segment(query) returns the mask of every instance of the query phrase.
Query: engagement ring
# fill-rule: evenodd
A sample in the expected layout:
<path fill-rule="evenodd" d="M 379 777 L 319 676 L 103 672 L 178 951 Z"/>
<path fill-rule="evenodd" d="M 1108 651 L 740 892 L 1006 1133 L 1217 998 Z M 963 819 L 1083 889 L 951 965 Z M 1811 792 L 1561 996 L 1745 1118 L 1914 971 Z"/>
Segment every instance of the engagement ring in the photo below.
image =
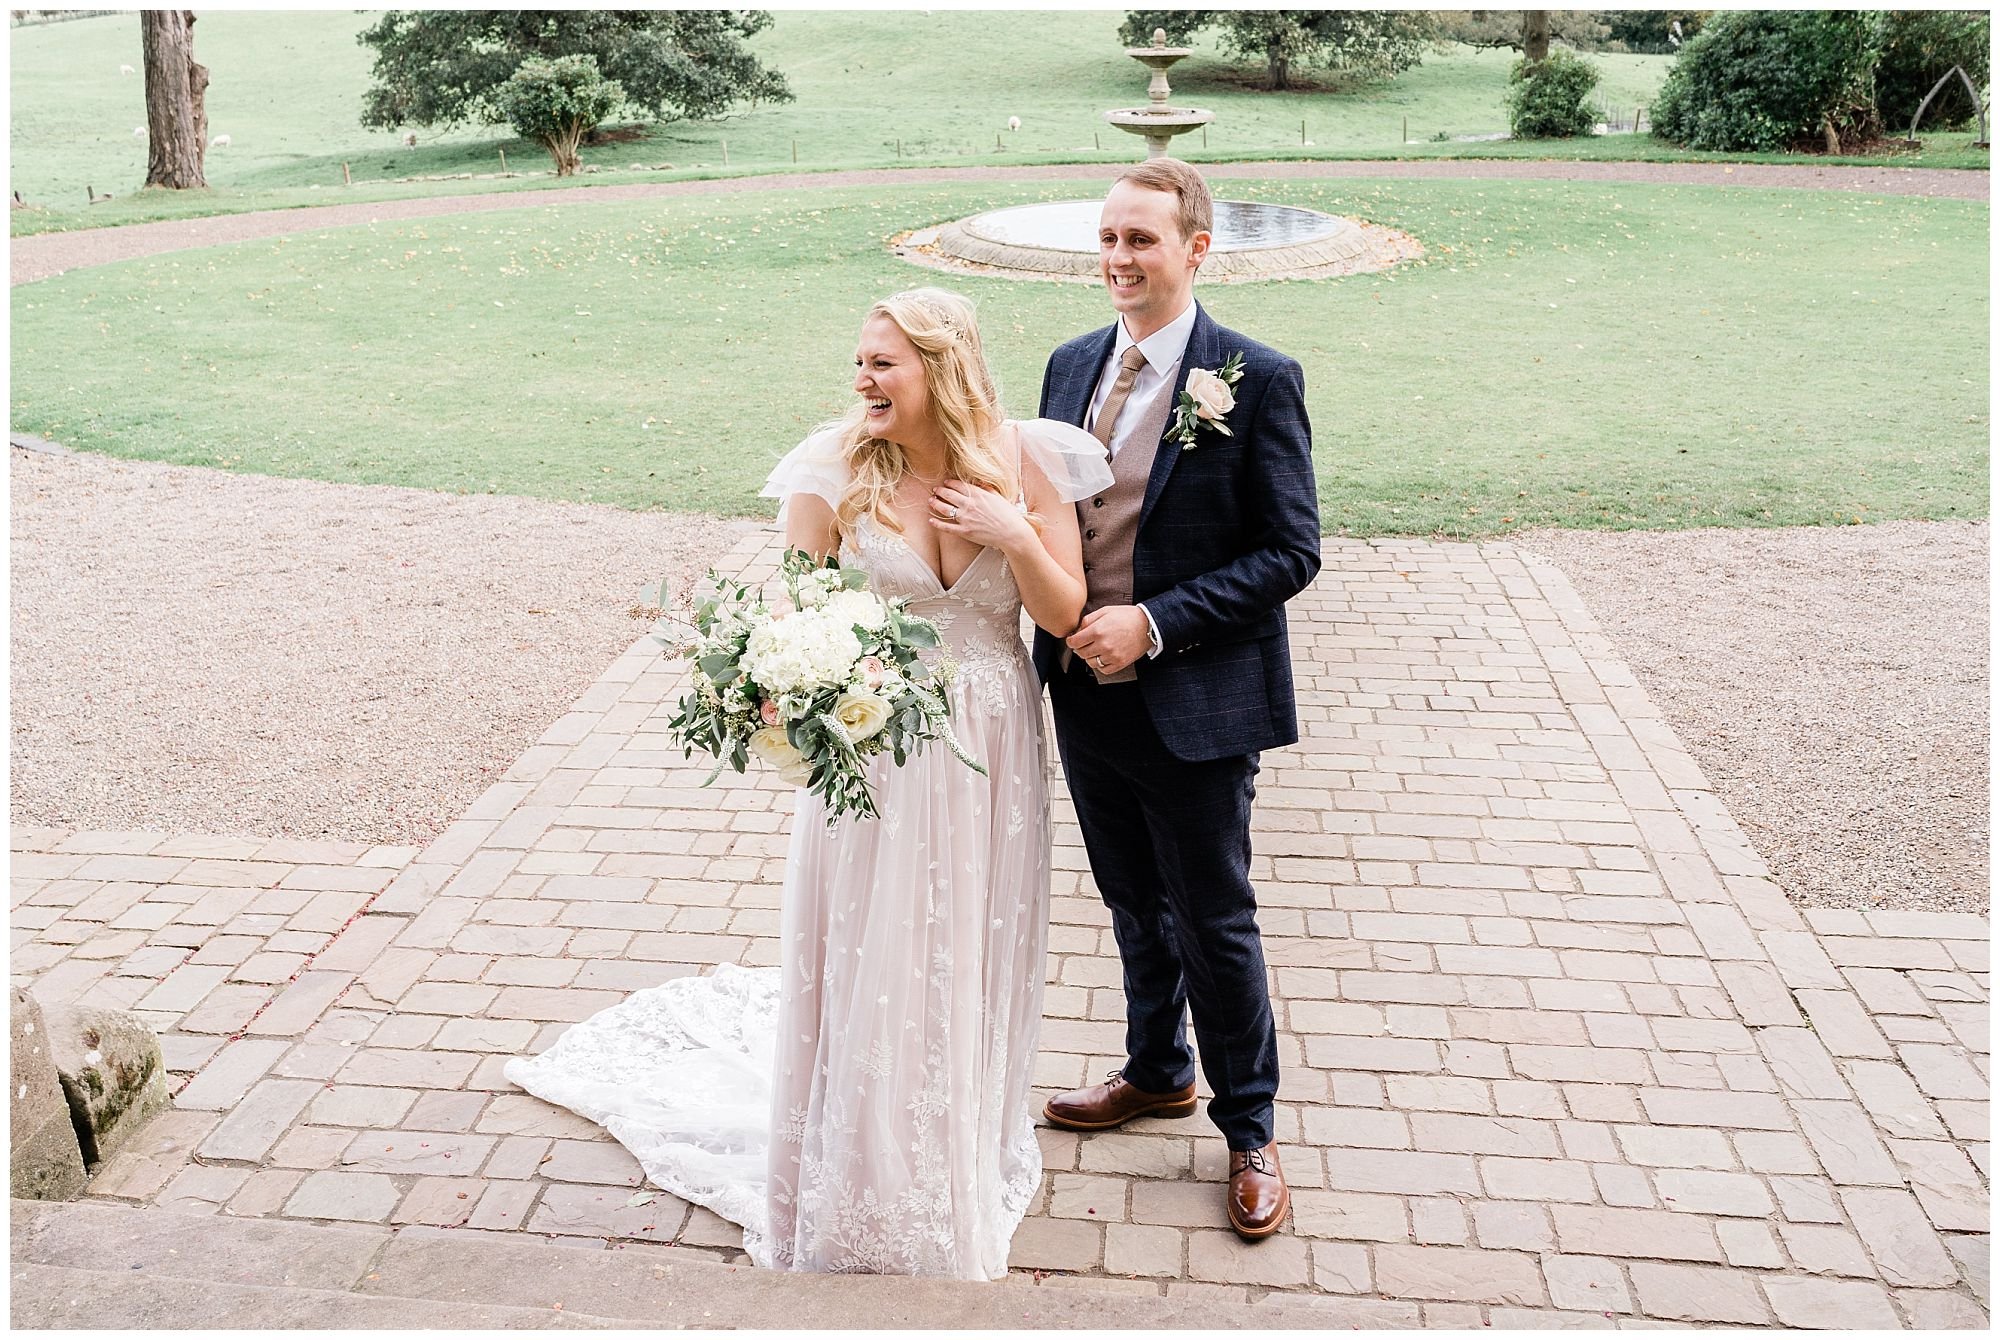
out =
<path fill-rule="evenodd" d="M 959 513 L 957 507 L 948 505 L 945 510 L 945 515 L 946 519 L 955 521 L 958 517 Z"/>

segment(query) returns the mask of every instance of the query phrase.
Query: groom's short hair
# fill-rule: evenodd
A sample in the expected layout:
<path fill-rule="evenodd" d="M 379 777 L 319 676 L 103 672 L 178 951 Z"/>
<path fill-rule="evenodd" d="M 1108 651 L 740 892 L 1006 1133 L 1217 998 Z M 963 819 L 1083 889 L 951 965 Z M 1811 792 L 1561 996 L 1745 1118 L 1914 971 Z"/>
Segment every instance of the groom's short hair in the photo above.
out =
<path fill-rule="evenodd" d="M 1189 163 L 1168 156 L 1147 160 L 1126 169 L 1119 176 L 1118 181 L 1129 181 L 1145 189 L 1173 193 L 1178 199 L 1177 221 L 1184 241 L 1200 231 L 1213 232 L 1213 201 L 1208 185 L 1197 169 Z"/>

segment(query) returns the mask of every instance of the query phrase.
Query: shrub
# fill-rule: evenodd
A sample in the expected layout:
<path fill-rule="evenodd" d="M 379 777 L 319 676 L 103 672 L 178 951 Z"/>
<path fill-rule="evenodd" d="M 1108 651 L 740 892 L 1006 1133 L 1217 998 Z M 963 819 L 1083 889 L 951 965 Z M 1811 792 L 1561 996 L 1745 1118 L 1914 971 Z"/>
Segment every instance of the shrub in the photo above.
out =
<path fill-rule="evenodd" d="M 498 90 L 498 106 L 519 136 L 543 143 L 554 160 L 558 176 L 574 175 L 578 166 L 578 147 L 583 137 L 624 100 L 624 91 L 617 82 L 604 79 L 593 55 L 571 55 L 552 60 L 529 57 Z"/>
<path fill-rule="evenodd" d="M 1514 65 L 1506 98 L 1512 133 L 1516 139 L 1566 138 L 1591 133 L 1597 116 L 1585 101 L 1600 79 L 1597 66 L 1565 50 L 1556 47 L 1544 61 L 1531 63 L 1524 59 Z"/>
<path fill-rule="evenodd" d="M 1845 143 L 1863 143 L 1880 129 L 1874 101 L 1873 72 L 1881 48 L 1881 13 L 1857 11 L 1717 11 L 1680 51 L 1654 105 L 1655 135 L 1696 149 L 1775 151 L 1824 145 L 1831 153 Z"/>
<path fill-rule="evenodd" d="M 1984 89 L 1990 77 L 1990 16 L 1984 12 L 1944 11 L 1890 11 L 1885 20 L 1881 59 L 1874 72 L 1877 105 L 1887 129 L 1905 132 L 1927 93 L 1955 64 L 1964 68 L 1976 88 Z M 1935 129 L 1961 128 L 1973 120 L 1976 109 L 1963 84 L 1954 78 L 1925 111 L 1925 123 Z"/>

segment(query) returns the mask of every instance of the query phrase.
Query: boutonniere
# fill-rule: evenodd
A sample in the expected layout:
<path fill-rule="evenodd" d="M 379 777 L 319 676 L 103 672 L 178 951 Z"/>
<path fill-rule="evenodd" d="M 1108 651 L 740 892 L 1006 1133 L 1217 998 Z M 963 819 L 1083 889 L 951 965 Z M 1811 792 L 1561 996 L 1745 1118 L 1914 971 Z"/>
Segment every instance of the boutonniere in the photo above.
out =
<path fill-rule="evenodd" d="M 1205 426 L 1226 436 L 1232 434 L 1224 419 L 1234 408 L 1233 387 L 1242 377 L 1243 354 L 1239 351 L 1231 354 L 1219 370 L 1192 368 L 1179 398 L 1168 440 L 1178 442 L 1183 451 L 1195 449 L 1197 431 Z"/>

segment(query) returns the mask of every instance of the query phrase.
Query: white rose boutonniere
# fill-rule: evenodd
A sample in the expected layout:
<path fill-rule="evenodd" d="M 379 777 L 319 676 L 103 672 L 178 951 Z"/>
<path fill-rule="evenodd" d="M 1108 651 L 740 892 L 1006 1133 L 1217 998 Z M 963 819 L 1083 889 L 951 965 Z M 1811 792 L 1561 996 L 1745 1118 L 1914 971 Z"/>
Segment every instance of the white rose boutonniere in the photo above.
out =
<path fill-rule="evenodd" d="M 1236 406 L 1232 389 L 1242 376 L 1243 355 L 1240 351 L 1230 355 L 1219 370 L 1192 368 L 1181 391 L 1168 439 L 1179 443 L 1183 452 L 1197 446 L 1197 432 L 1204 427 L 1227 436 L 1232 434 L 1224 419 Z"/>

